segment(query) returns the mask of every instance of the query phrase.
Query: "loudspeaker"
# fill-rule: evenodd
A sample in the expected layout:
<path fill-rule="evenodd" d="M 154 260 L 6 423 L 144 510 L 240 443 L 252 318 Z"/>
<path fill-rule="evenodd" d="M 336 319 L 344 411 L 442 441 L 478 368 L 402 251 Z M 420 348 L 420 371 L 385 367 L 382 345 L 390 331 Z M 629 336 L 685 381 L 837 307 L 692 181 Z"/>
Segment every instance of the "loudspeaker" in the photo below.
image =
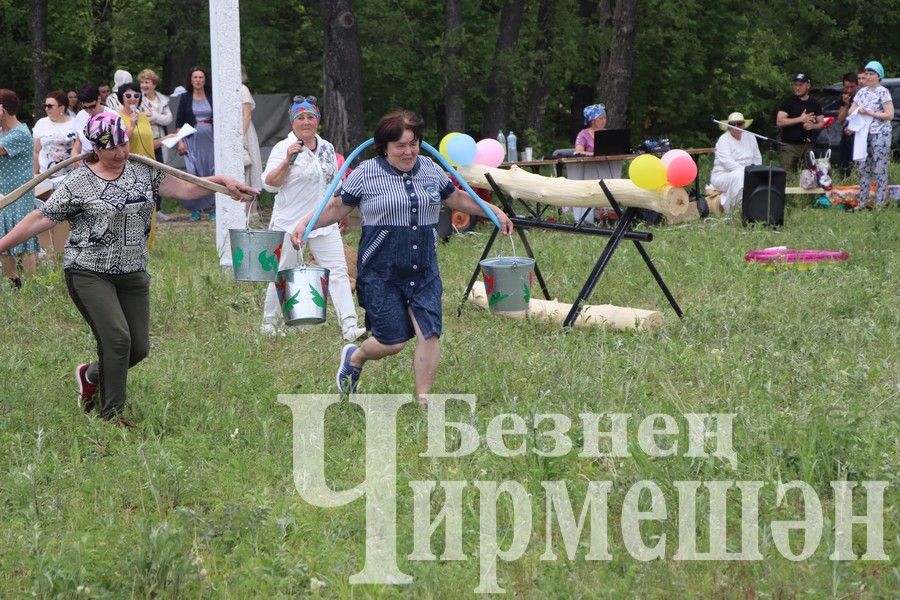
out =
<path fill-rule="evenodd" d="M 784 169 L 758 165 L 745 166 L 742 206 L 742 218 L 744 223 L 763 222 L 768 226 L 774 225 L 779 226 L 783 225 L 784 217 L 786 174 Z"/>

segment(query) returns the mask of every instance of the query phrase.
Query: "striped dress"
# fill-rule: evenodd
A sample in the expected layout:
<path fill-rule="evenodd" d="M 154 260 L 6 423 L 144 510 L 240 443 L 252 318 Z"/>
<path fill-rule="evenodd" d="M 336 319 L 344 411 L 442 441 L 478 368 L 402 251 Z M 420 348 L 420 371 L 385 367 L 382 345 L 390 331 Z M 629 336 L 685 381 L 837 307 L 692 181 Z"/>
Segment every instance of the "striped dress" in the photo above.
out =
<path fill-rule="evenodd" d="M 366 310 L 366 319 L 376 339 L 385 344 L 399 343 L 415 336 L 407 310 L 411 310 L 426 340 L 441 333 L 441 297 L 442 289 L 436 253 L 437 241 L 436 227 L 442 203 L 455 189 L 448 176 L 429 158 L 420 156 L 410 172 L 403 172 L 391 166 L 385 158 L 379 157 L 364 162 L 354 170 L 343 185 L 341 196 L 344 204 L 360 208 L 362 231 L 358 255 L 357 293 L 360 305 Z"/>

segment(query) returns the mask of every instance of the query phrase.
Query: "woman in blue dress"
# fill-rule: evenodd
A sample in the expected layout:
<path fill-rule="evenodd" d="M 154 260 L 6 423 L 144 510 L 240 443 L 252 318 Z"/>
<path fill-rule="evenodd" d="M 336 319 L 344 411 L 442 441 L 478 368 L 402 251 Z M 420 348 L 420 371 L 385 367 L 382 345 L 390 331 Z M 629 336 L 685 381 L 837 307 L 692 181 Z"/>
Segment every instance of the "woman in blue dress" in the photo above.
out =
<path fill-rule="evenodd" d="M 0 194 L 8 194 L 31 179 L 33 168 L 33 140 L 28 126 L 18 121 L 16 116 L 20 103 L 18 96 L 10 89 L 0 89 Z M 5 252 L 0 253 L 0 261 L 4 272 L 16 289 L 20 288 L 22 284 L 16 261 L 21 260 L 25 275 L 31 275 L 36 269 L 36 260 L 39 244 L 37 237 L 31 237 Z M 0 238 L 11 230 L 34 208 L 34 192 L 30 191 L 16 201 L 0 210 Z"/>
<path fill-rule="evenodd" d="M 215 175 L 212 94 L 211 82 L 206 71 L 199 67 L 194 67 L 189 74 L 189 92 L 180 97 L 177 111 L 176 126 L 179 129 L 188 123 L 197 130 L 194 133 L 178 142 L 178 152 L 185 157 L 186 166 L 189 173 L 202 177 Z M 184 208 L 192 211 L 191 221 L 199 221 L 202 213 L 207 213 L 210 221 L 215 220 L 215 194 L 209 194 L 195 200 L 180 202 Z"/>
<path fill-rule="evenodd" d="M 358 346 L 351 343 L 343 347 L 335 384 L 342 393 L 355 393 L 364 363 L 399 353 L 413 336 L 417 340 L 413 364 L 416 394 L 421 405 L 425 405 L 439 365 L 442 318 L 442 287 L 436 254 L 437 242 L 436 226 L 442 205 L 468 214 L 487 216 L 468 194 L 455 188 L 446 173 L 429 158 L 418 156 L 425 123 L 420 116 L 408 111 L 397 111 L 381 117 L 374 134 L 377 157 L 361 163 L 344 182 L 341 194 L 331 199 L 316 223 L 317 229 L 338 222 L 357 207 L 361 212 L 362 232 L 358 254 L 357 294 L 359 303 L 366 311 L 366 326 L 373 334 Z M 294 230 L 292 241 L 298 248 L 303 234 L 312 217 L 312 212 L 300 220 Z M 499 208 L 489 205 L 499 220 L 504 235 L 512 234 L 512 223 Z"/>

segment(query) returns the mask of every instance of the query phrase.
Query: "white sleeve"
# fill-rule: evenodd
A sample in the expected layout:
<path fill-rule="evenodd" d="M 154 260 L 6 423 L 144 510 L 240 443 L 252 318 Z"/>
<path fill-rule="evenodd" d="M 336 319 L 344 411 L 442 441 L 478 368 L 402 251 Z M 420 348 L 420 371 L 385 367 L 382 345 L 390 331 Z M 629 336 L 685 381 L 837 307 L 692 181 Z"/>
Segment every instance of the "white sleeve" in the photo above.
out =
<path fill-rule="evenodd" d="M 273 192 L 278 192 L 281 186 L 275 187 L 266 184 L 265 182 L 270 172 L 274 170 L 283 162 L 287 155 L 287 149 L 289 145 L 288 140 L 286 139 L 277 143 L 273 148 L 268 158 L 265 169 L 262 175 L 263 188 L 268 191 Z"/>
<path fill-rule="evenodd" d="M 743 166 L 735 159 L 730 142 L 726 136 L 731 135 L 726 132 L 719 139 L 716 144 L 715 161 L 723 166 L 723 168 L 728 171 L 743 169 Z"/>

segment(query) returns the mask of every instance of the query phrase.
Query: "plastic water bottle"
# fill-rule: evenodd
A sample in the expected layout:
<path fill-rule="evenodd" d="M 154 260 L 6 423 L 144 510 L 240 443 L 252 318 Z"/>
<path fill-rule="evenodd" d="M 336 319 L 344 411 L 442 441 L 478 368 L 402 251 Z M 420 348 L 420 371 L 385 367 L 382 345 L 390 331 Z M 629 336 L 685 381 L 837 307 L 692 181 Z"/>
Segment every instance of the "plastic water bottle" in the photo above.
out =
<path fill-rule="evenodd" d="M 501 145 L 501 147 L 505 148 L 506 146 L 506 138 L 504 134 L 502 129 L 500 129 L 497 136 L 497 140 Z"/>
<path fill-rule="evenodd" d="M 517 139 L 513 131 L 511 129 L 509 135 L 507 139 L 507 147 L 508 151 L 507 162 L 517 162 L 518 158 L 517 153 Z"/>

